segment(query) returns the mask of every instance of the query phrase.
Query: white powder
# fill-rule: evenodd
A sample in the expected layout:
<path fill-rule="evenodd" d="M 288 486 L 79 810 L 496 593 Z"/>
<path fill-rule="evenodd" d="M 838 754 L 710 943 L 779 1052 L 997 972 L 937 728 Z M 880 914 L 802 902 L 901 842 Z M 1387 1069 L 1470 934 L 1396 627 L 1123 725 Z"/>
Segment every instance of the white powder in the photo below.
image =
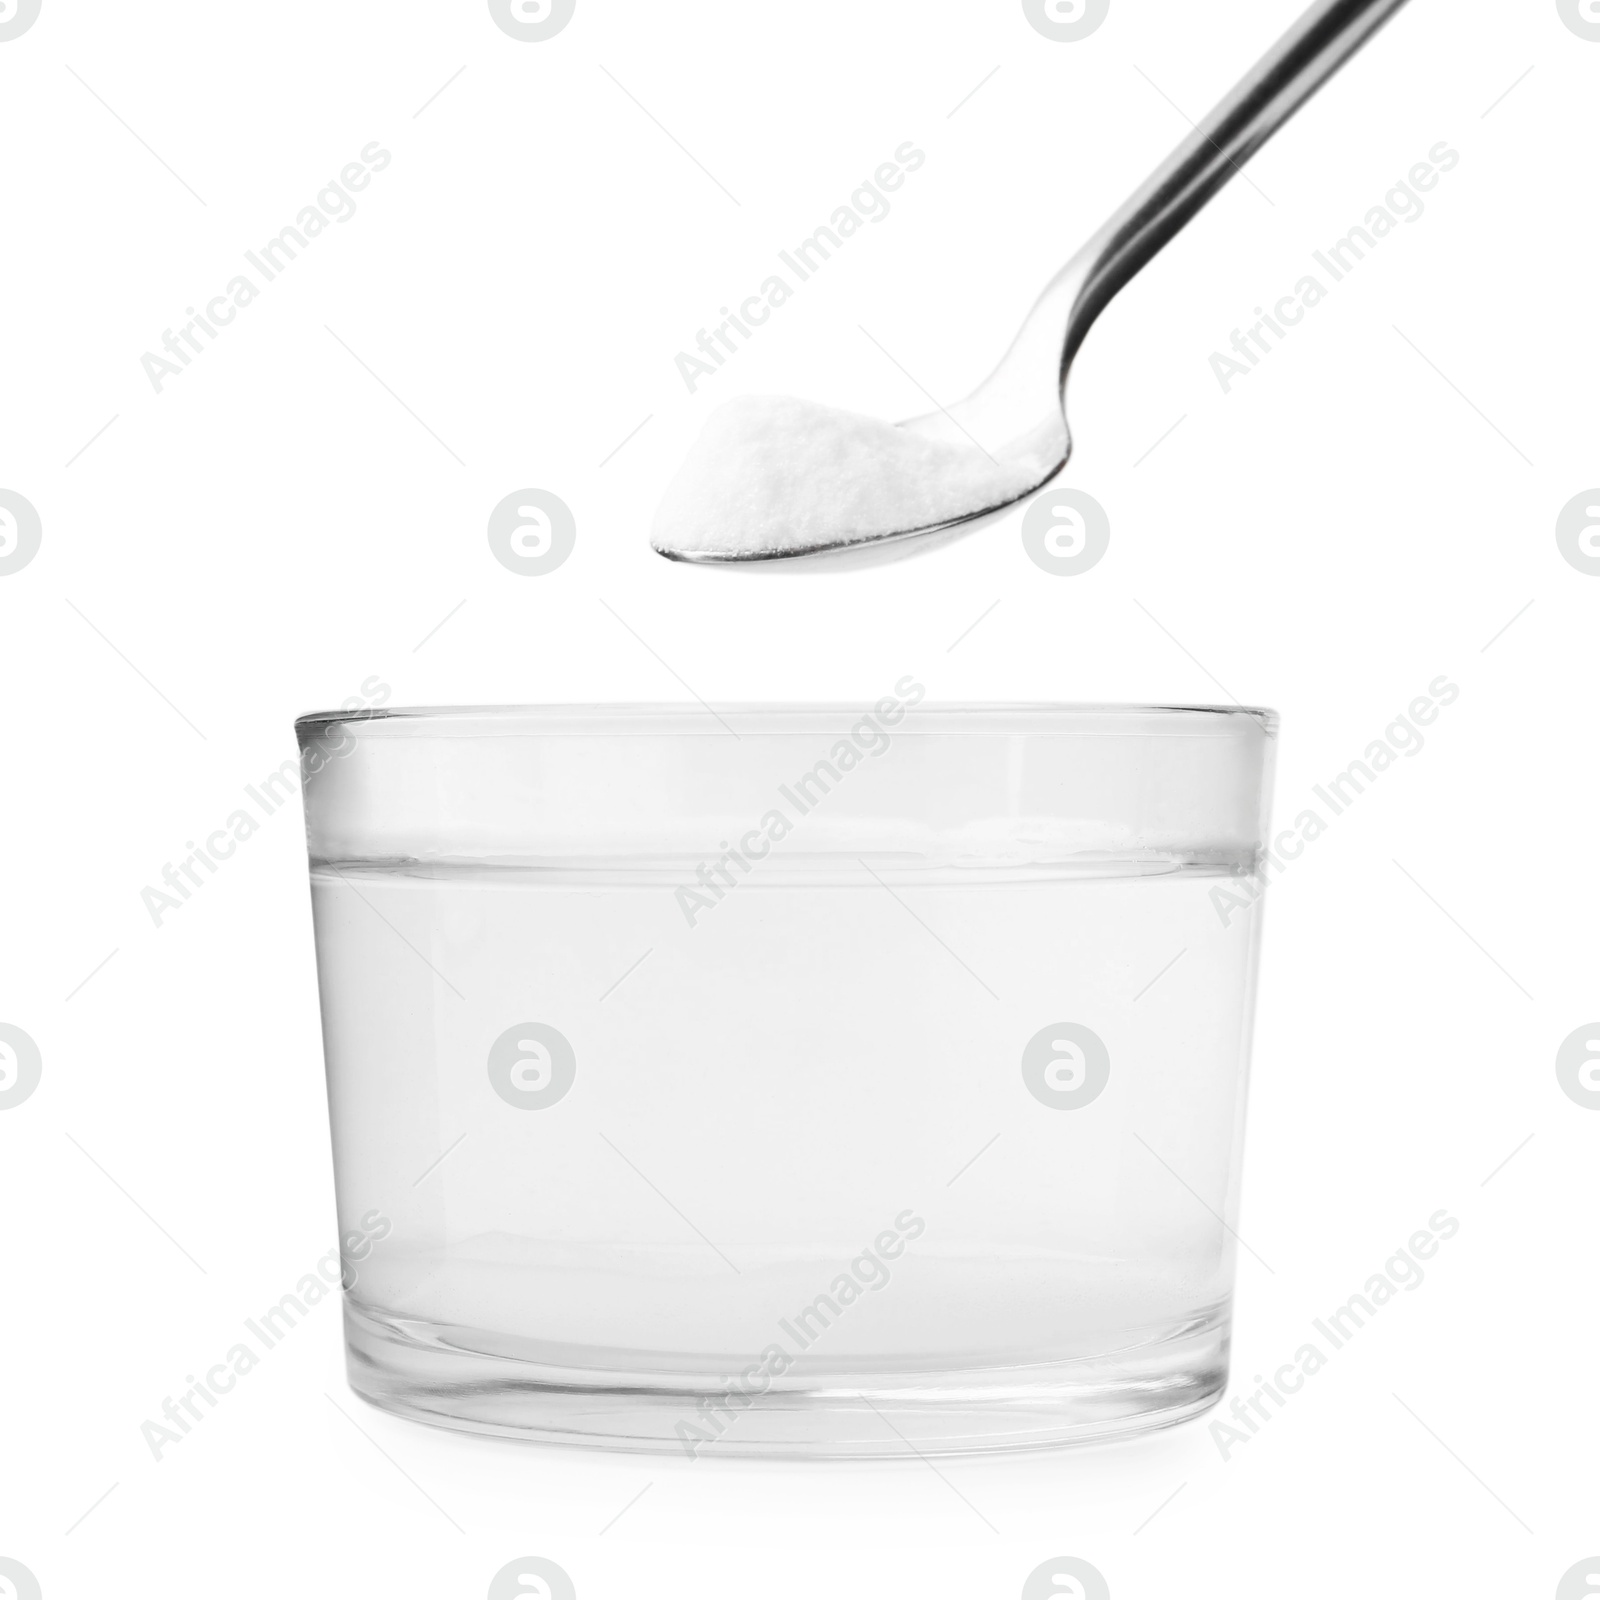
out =
<path fill-rule="evenodd" d="M 796 553 L 940 525 L 1016 499 L 1041 481 L 1031 462 L 996 462 L 976 446 L 941 442 L 873 418 L 790 397 L 747 396 L 724 403 L 708 419 L 702 435 L 664 495 L 655 518 L 651 543 L 663 554 L 728 556 Z"/>

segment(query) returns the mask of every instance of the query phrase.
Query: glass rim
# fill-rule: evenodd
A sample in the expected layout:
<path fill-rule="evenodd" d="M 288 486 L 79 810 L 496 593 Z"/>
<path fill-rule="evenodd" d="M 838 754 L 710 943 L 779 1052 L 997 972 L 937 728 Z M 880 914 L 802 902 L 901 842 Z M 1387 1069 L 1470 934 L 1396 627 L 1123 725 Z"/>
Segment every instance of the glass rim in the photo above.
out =
<path fill-rule="evenodd" d="M 295 732 L 302 742 L 319 737 L 330 728 L 348 725 L 353 736 L 430 738 L 677 735 L 730 736 L 736 720 L 748 734 L 798 732 L 814 721 L 887 716 L 876 707 L 891 701 L 897 733 L 1202 737 L 1224 736 L 1245 721 L 1270 738 L 1279 732 L 1280 714 L 1268 707 L 1225 704 L 1149 704 L 1106 702 L 923 701 L 908 705 L 894 694 L 872 701 L 607 702 L 377 707 L 305 713 L 295 719 Z"/>

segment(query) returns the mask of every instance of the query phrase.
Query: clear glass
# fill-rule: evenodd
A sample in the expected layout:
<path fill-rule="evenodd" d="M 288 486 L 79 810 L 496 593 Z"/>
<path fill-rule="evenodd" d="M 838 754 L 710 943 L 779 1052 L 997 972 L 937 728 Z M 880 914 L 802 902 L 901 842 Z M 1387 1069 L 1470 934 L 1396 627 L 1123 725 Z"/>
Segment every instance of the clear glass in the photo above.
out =
<path fill-rule="evenodd" d="M 1242 1128 L 1274 716 L 1251 709 L 929 705 L 909 678 L 874 706 L 661 706 L 406 710 L 300 719 L 315 923 L 353 1388 L 382 1408 L 443 1426 L 544 1440 L 712 1454 L 887 1455 L 1029 1447 L 1116 1435 L 1179 1421 L 1213 1404 L 1225 1383 Z"/>

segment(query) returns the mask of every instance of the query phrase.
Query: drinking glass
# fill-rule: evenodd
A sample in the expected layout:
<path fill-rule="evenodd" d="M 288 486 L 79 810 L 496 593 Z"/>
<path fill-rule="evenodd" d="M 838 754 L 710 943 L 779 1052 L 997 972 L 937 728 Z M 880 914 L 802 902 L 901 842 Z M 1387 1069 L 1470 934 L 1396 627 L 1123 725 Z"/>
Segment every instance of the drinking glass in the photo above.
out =
<path fill-rule="evenodd" d="M 344 1300 L 350 1383 L 392 1413 L 473 1432 L 689 1454 L 897 1455 L 1053 1445 L 1172 1424 L 1212 1405 L 1224 1387 L 1274 715 L 1246 708 L 934 704 L 906 677 L 873 704 L 397 709 L 299 719 L 340 1238 L 362 1241 Z"/>

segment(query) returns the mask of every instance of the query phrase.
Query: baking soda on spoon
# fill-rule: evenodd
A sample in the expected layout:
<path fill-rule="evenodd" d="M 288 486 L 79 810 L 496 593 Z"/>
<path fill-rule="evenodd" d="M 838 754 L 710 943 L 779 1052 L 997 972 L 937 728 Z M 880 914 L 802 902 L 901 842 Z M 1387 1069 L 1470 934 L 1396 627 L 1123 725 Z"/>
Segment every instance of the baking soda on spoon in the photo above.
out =
<path fill-rule="evenodd" d="M 728 401 L 711 414 L 701 436 L 662 499 L 653 525 L 652 544 L 659 553 L 678 560 L 735 561 L 799 555 L 873 539 L 887 526 L 911 530 L 937 527 L 981 508 L 1007 505 L 1037 485 L 1038 473 L 1026 462 L 995 460 L 975 443 L 947 443 L 871 417 L 787 396 L 747 396 Z"/>

